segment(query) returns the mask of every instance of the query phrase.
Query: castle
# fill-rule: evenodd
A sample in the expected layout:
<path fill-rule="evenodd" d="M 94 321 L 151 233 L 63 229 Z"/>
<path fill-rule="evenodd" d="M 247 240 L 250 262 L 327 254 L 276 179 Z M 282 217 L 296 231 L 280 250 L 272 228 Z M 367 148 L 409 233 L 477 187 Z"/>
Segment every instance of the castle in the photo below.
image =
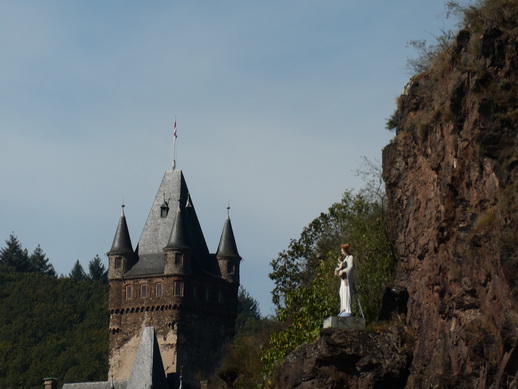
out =
<path fill-rule="evenodd" d="M 155 198 L 138 244 L 134 250 L 131 242 L 123 207 L 111 249 L 108 253 L 109 303 L 110 320 L 109 363 L 109 381 L 127 381 L 132 370 L 141 336 L 145 327 L 154 327 L 165 371 L 170 388 L 178 387 L 181 373 L 184 388 L 199 387 L 199 381 L 211 377 L 221 358 L 223 346 L 234 335 L 241 258 L 238 252 L 229 216 L 225 221 L 219 244 L 215 254 L 209 252 L 196 212 L 181 170 L 166 171 Z"/>

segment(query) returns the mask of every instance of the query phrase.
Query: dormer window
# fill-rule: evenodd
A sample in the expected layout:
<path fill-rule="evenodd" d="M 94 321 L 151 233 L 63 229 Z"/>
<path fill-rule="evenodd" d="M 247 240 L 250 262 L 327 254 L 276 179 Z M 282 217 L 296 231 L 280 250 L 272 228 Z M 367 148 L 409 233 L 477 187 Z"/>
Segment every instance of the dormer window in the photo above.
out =
<path fill-rule="evenodd" d="M 162 218 L 166 218 L 168 214 L 169 211 L 168 202 L 164 200 L 164 201 L 160 208 L 160 217 Z"/>

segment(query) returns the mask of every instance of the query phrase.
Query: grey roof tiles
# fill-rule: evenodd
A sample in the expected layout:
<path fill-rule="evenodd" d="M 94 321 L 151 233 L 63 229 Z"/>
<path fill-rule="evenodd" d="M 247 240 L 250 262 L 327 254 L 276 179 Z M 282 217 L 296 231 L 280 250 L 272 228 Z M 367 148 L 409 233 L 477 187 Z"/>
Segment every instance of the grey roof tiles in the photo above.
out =
<path fill-rule="evenodd" d="M 133 249 L 126 220 L 123 209 L 124 209 L 124 204 L 123 206 L 120 218 L 114 238 L 112 246 L 109 252 L 112 253 L 133 253 Z"/>
<path fill-rule="evenodd" d="M 229 216 L 225 221 L 224 225 L 217 251 L 216 257 L 241 258 L 238 252 L 236 243 L 231 223 Z"/>

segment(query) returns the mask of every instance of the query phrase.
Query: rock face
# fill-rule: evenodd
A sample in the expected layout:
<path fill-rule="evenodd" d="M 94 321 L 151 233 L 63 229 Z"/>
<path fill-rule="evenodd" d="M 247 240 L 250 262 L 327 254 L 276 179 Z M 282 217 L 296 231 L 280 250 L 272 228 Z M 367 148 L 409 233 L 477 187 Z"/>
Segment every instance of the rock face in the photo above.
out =
<path fill-rule="evenodd" d="M 518 61 L 516 37 L 504 30 L 486 25 L 483 30 L 461 31 L 453 48 L 438 59 L 430 71 L 414 77 L 399 100 L 397 136 L 385 149 L 383 155 L 384 176 L 389 203 L 390 228 L 400 259 L 396 282 L 407 288 L 409 295 L 407 325 L 411 327 L 416 339 L 408 387 L 459 387 L 482 388 L 516 387 L 518 360 L 517 340 L 518 318 L 517 292 L 518 224 L 518 104 L 516 99 L 518 88 Z"/>
<path fill-rule="evenodd" d="M 387 331 L 354 332 L 324 331 L 316 344 L 301 347 L 291 354 L 273 382 L 276 388 L 518 388 L 518 19 L 518 2 L 506 0 L 491 0 L 468 24 L 469 28 L 461 31 L 450 48 L 436 57 L 430 70 L 413 77 L 398 101 L 398 110 L 392 119 L 397 135 L 383 151 L 383 167 L 388 199 L 389 229 L 399 256 L 396 283 L 408 292 L 407 310 L 397 309 L 406 316 L 403 328 L 387 326 Z"/>
<path fill-rule="evenodd" d="M 411 358 L 411 338 L 405 332 L 404 327 L 388 327 L 383 331 L 362 331 L 356 332 L 337 329 L 324 329 L 316 344 L 302 346 L 290 354 L 283 368 L 279 370 L 274 378 L 276 388 L 290 389 L 291 388 L 306 389 L 327 388 L 331 389 L 352 388 L 393 388 L 404 387 L 408 377 Z"/>

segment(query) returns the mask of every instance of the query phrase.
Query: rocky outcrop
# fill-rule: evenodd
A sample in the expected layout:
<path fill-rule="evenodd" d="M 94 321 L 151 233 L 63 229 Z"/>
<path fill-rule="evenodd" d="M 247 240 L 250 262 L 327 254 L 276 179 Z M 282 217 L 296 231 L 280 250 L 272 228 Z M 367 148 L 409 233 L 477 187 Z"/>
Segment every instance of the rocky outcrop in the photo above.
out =
<path fill-rule="evenodd" d="M 352 388 L 400 388 L 405 386 L 409 373 L 409 369 L 411 360 L 412 338 L 402 326 L 388 326 L 374 331 L 349 331 L 337 329 L 323 329 L 319 340 L 314 344 L 302 346 L 289 355 L 286 362 L 273 378 L 275 388 L 291 389 L 289 388 L 308 389 L 327 388 L 331 389 Z"/>
<path fill-rule="evenodd" d="M 436 62 L 429 72 L 415 76 L 399 100 L 397 136 L 385 149 L 383 156 L 384 175 L 389 203 L 390 229 L 400 258 L 396 282 L 406 287 L 409 293 L 407 322 L 416 339 L 408 387 L 456 387 L 483 388 L 516 387 L 518 362 L 518 306 L 517 302 L 518 262 L 518 83 L 518 44 L 514 34 L 487 24 L 483 30 L 462 30 L 455 45 Z"/>

